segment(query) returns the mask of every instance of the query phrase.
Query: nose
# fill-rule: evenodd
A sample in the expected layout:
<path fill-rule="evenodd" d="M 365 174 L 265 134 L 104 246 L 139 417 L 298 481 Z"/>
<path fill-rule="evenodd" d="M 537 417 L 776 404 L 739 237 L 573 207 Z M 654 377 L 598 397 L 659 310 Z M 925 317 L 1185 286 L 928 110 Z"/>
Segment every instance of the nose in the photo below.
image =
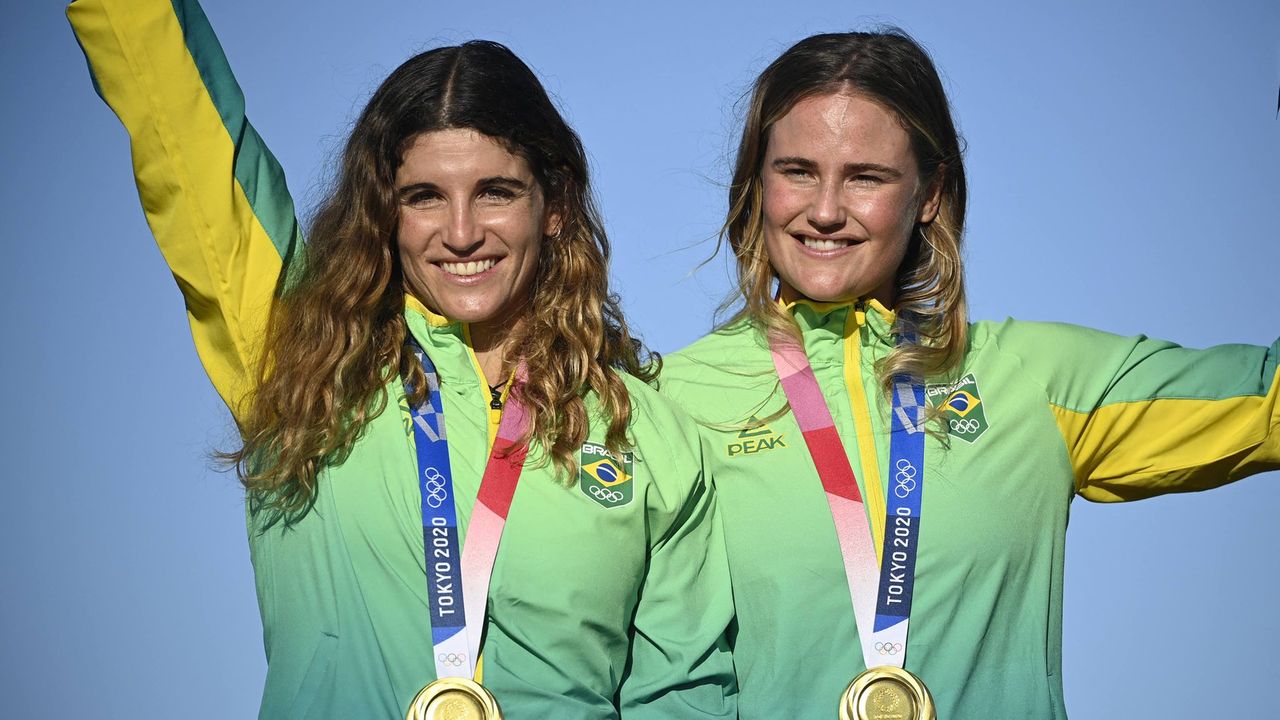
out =
<path fill-rule="evenodd" d="M 451 208 L 448 230 L 445 234 L 445 246 L 454 253 L 465 254 L 473 249 L 483 241 L 483 229 L 475 217 L 474 210 L 469 204 L 457 204 Z"/>
<path fill-rule="evenodd" d="M 839 182 L 825 181 L 819 184 L 809 206 L 807 215 L 809 221 L 816 231 L 828 232 L 840 229 L 846 222 L 846 213 L 841 197 L 841 188 Z"/>

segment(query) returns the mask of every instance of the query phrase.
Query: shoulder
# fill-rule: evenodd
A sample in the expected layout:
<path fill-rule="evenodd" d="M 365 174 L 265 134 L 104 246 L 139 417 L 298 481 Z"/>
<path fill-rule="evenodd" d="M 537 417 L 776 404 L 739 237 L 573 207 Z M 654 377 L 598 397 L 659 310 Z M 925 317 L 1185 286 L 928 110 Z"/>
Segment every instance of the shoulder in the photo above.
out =
<path fill-rule="evenodd" d="M 1000 322 L 974 323 L 967 366 L 1007 364 L 1016 369 L 1018 374 L 1036 386 L 1051 405 L 1079 410 L 1089 410 L 1116 385 L 1122 375 L 1128 375 L 1126 382 L 1143 379 L 1147 373 L 1130 371 L 1149 355 L 1168 356 L 1162 351 L 1177 348 L 1175 344 L 1146 338 L 1142 335 L 1125 336 L 1079 325 L 1057 322 L 1024 321 L 1010 318 Z"/>
<path fill-rule="evenodd" d="M 1019 320 L 1009 317 L 1001 321 L 978 321 L 970 324 L 971 349 L 978 350 L 990 343 L 1005 351 L 1018 353 L 1054 351 L 1052 343 L 1068 343 L 1091 342 L 1118 337 L 1111 333 L 1078 325 L 1060 322 Z"/>
<path fill-rule="evenodd" d="M 1114 361 L 1113 358 L 1126 356 L 1137 346 L 1144 343 L 1154 344 L 1143 335 L 1123 336 L 1102 330 L 1062 322 L 1030 321 L 1007 318 L 999 322 L 986 321 L 973 323 L 971 327 L 970 354 L 977 354 L 985 351 L 1014 356 L 1032 374 L 1045 376 Z M 1171 346 L 1173 343 L 1155 343 Z"/>
<path fill-rule="evenodd" d="M 631 425 L 633 432 L 670 432 L 683 435 L 693 432 L 693 424 L 688 414 L 671 398 L 663 394 L 642 380 L 628 374 L 621 374 L 630 398 L 632 414 Z"/>
<path fill-rule="evenodd" d="M 741 369 L 747 366 L 771 363 L 768 347 L 761 334 L 754 326 L 742 321 L 714 330 L 681 350 L 664 356 L 663 361 L 662 381 L 687 381 L 705 373 L 721 373 Z"/>
<path fill-rule="evenodd" d="M 643 381 L 630 375 L 622 375 L 630 398 L 631 414 L 628 429 L 629 455 L 634 465 L 634 477 L 639 484 L 635 492 L 643 493 L 645 507 L 672 522 L 690 500 L 702 497 L 706 492 L 702 448 L 697 426 L 687 413 L 670 398 L 663 396 Z M 653 537 L 666 535 L 663 529 Z"/>
<path fill-rule="evenodd" d="M 738 323 L 710 333 L 678 352 L 665 356 L 658 384 L 659 392 L 667 397 L 702 425 L 729 425 L 738 424 L 761 412 L 762 407 L 772 402 L 778 393 L 777 375 L 767 343 L 755 328 L 745 323 Z"/>

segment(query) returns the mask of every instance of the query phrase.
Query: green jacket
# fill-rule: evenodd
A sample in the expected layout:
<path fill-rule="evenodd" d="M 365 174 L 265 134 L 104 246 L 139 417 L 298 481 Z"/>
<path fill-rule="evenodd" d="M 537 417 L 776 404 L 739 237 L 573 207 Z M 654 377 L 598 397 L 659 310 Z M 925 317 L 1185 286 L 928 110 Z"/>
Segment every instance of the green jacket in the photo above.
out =
<path fill-rule="evenodd" d="M 1077 494 L 1096 501 L 1132 500 L 1162 493 L 1201 490 L 1280 466 L 1279 342 L 1270 348 L 1234 345 L 1195 351 L 1142 337 L 1121 337 L 1069 325 L 1009 321 L 974 323 L 963 366 L 952 381 L 927 386 L 929 402 L 948 406 L 940 415 L 949 435 L 928 438 L 917 570 L 906 665 L 929 685 L 942 719 L 1065 718 L 1061 677 L 1063 547 L 1070 500 Z M 740 684 L 739 711 L 743 720 L 833 718 L 840 693 L 864 665 L 833 522 L 816 470 L 792 414 L 768 419 L 785 406 L 767 345 L 759 333 L 740 323 L 667 357 L 660 388 L 703 423 L 704 452 L 723 518 L 738 619 L 734 656 Z M 891 349 L 891 314 L 875 305 L 794 305 L 809 358 L 863 492 L 878 546 L 881 542 L 888 475 L 888 414 L 872 366 Z"/>
<path fill-rule="evenodd" d="M 703 481 L 696 429 L 684 414 L 641 382 L 627 377 L 633 407 L 631 479 L 606 490 L 582 471 L 567 485 L 531 458 L 516 492 L 493 574 L 483 649 L 483 679 L 511 718 L 726 718 L 735 716 L 733 669 L 723 634 L 732 616 L 726 561 L 709 485 Z M 301 248 L 301 236 L 281 169 L 245 117 L 243 97 L 200 7 L 192 0 L 78 0 L 67 11 L 100 92 L 130 134 L 135 174 L 147 220 L 183 293 L 198 353 L 213 383 L 235 414 L 251 384 L 265 320 L 281 277 Z M 249 536 L 269 662 L 260 718 L 402 718 L 413 695 L 434 677 L 416 457 L 402 386 L 395 380 L 386 387 L 390 408 L 373 420 L 344 463 L 321 473 L 314 509 L 290 528 L 248 513 Z M 433 315 L 410 300 L 404 313 L 412 334 L 430 354 L 440 374 L 460 523 L 464 536 L 496 421 L 464 325 Z M 604 427 L 593 426 L 588 444 L 603 444 Z"/>

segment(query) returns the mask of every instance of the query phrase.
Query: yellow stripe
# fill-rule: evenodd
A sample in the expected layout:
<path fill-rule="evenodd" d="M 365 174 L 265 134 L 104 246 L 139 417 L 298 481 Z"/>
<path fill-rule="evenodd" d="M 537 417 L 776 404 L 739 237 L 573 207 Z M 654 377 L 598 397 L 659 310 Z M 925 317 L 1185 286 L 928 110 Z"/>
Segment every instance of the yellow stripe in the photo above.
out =
<path fill-rule="evenodd" d="M 877 557 L 882 557 L 885 511 L 886 505 L 881 480 L 874 432 L 868 399 L 861 376 L 860 328 L 865 322 L 865 312 L 859 308 L 847 314 L 844 331 L 844 350 L 845 354 L 844 371 L 846 384 L 849 394 L 859 453 L 864 496 Z"/>
<path fill-rule="evenodd" d="M 97 11 L 68 9 L 104 96 L 131 135 L 134 167 L 147 220 L 184 294 L 197 351 L 212 382 L 234 414 L 255 379 L 258 352 L 283 262 L 255 213 L 234 174 L 235 147 L 186 46 L 181 28 L 170 3 L 119 3 Z"/>
<path fill-rule="evenodd" d="M 1167 492 L 1207 489 L 1249 473 L 1280 466 L 1280 387 L 1274 381 L 1268 396 L 1248 396 L 1216 400 L 1188 399 L 1160 399 L 1108 405 L 1087 414 L 1056 407 L 1051 407 L 1067 444 L 1076 479 L 1077 491 L 1090 500 L 1104 502 L 1130 500 Z M 1246 465 L 1262 466 L 1248 471 Z"/>

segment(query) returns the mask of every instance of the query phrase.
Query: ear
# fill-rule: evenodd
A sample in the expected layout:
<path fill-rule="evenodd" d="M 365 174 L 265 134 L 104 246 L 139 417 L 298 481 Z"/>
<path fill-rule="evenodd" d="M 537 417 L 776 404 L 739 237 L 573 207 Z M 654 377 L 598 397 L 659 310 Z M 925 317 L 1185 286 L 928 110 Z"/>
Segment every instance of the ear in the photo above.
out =
<path fill-rule="evenodd" d="M 928 224 L 935 219 L 939 209 L 941 200 L 943 183 L 945 178 L 947 169 L 945 165 L 940 165 L 934 174 L 933 178 L 926 189 L 920 207 L 917 222 L 923 224 Z"/>
<path fill-rule="evenodd" d="M 544 225 L 544 235 L 550 237 L 558 236 L 563 228 L 563 216 L 562 211 L 558 205 L 554 206 L 548 207 L 546 211 Z"/>

